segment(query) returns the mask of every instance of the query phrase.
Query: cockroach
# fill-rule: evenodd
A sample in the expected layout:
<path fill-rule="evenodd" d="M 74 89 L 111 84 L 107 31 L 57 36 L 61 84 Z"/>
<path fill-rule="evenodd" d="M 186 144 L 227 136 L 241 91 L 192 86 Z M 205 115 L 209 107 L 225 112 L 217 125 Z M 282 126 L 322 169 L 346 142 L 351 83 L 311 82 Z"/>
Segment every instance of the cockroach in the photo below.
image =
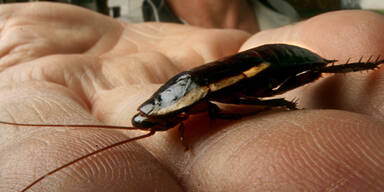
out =
<path fill-rule="evenodd" d="M 234 104 L 259 105 L 269 107 L 283 107 L 287 109 L 296 109 L 296 103 L 283 98 L 267 99 L 263 100 L 260 98 L 278 95 L 319 79 L 322 73 L 343 73 L 374 69 L 384 62 L 379 56 L 372 62 L 370 57 L 366 62 L 362 62 L 362 57 L 358 62 L 335 65 L 336 60 L 325 59 L 313 52 L 301 47 L 285 44 L 267 44 L 238 53 L 175 75 L 162 86 L 146 101 L 138 107 L 138 112 L 132 119 L 132 127 L 111 126 L 101 125 L 29 124 L 7 122 L 1 121 L 2 124 L 22 126 L 53 127 L 90 127 L 120 129 L 136 129 L 148 131 L 147 134 L 122 141 L 103 148 L 69 162 L 57 168 L 42 176 L 21 190 L 26 191 L 44 178 L 73 164 L 98 153 L 126 143 L 153 135 L 158 131 L 165 131 L 174 127 L 179 126 L 182 140 L 183 122 L 191 114 L 207 112 L 211 118 L 237 118 L 237 114 L 223 114 L 214 102 Z"/>

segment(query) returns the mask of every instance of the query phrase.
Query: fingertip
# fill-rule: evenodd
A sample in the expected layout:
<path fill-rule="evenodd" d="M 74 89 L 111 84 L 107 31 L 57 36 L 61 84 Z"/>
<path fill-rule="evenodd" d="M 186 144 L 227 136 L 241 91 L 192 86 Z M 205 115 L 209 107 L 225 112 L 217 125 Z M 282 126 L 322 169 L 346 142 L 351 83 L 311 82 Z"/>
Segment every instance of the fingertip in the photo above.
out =
<path fill-rule="evenodd" d="M 384 44 L 379 42 L 384 42 L 384 36 L 380 35 L 384 33 L 384 16 L 368 11 L 346 10 L 348 11 L 338 11 L 322 14 L 296 24 L 285 26 L 281 28 L 264 31 L 256 34 L 252 37 L 242 46 L 241 51 L 264 44 L 275 43 L 283 43 L 292 44 L 308 48 L 326 58 L 335 59 L 340 59 L 345 60 L 349 58 L 358 58 L 362 56 L 372 56 L 382 55 L 384 51 Z"/>
<path fill-rule="evenodd" d="M 378 190 L 384 184 L 382 149 L 384 144 L 381 139 L 384 135 L 382 122 L 378 121 L 366 116 L 353 113 L 333 110 L 302 110 L 298 111 L 267 114 L 240 122 L 222 132 L 207 139 L 201 147 L 195 150 L 196 160 L 190 160 L 194 165 L 188 165 L 185 172 L 190 173 L 183 179 L 188 180 L 187 186 L 196 187 L 196 183 L 210 183 L 199 187 L 206 189 L 210 187 L 216 187 L 222 191 L 229 191 L 237 189 L 244 191 L 326 191 L 337 189 L 348 191 L 354 189 L 363 189 Z"/>

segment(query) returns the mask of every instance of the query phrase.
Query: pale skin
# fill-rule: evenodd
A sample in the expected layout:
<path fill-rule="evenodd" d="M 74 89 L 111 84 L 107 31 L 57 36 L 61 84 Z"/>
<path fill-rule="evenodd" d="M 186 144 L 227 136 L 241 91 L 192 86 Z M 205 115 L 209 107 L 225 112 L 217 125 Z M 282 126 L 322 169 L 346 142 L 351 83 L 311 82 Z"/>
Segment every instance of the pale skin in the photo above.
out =
<path fill-rule="evenodd" d="M 252 35 L 239 30 L 209 29 L 178 25 L 149 23 L 139 24 L 125 24 L 83 9 L 65 5 L 38 4 L 0 6 L 1 25 L 0 58 L 0 114 L 1 120 L 24 123 L 110 124 L 131 126 L 130 119 L 136 112 L 137 106 L 149 97 L 159 86 L 176 73 L 237 52 L 267 43 L 290 43 L 309 48 L 326 58 L 344 61 L 351 57 L 384 55 L 384 19 L 380 15 L 359 11 L 347 11 L 324 14 L 295 25 Z M 246 116 L 236 121 L 218 120 L 210 121 L 206 114 L 192 117 L 185 122 L 185 138 L 191 149 L 187 153 L 179 140 L 177 129 L 157 133 L 151 137 L 127 144 L 86 159 L 54 174 L 31 188 L 36 191 L 170 191 L 384 191 L 384 119 L 384 72 L 383 68 L 372 71 L 327 77 L 284 95 L 288 99 L 299 98 L 299 107 L 306 109 L 293 111 L 275 110 Z M 19 191 L 42 175 L 71 160 L 105 146 L 147 132 L 82 128 L 20 127 L 0 125 L 0 191 Z"/>
<path fill-rule="evenodd" d="M 244 30 L 253 33 L 258 32 L 259 30 L 258 22 L 254 12 L 250 1 L 246 0 L 189 0 L 187 4 L 184 0 L 166 0 L 166 1 L 172 10 L 177 16 L 185 21 L 190 25 L 199 26 L 207 28 L 232 28 Z"/>

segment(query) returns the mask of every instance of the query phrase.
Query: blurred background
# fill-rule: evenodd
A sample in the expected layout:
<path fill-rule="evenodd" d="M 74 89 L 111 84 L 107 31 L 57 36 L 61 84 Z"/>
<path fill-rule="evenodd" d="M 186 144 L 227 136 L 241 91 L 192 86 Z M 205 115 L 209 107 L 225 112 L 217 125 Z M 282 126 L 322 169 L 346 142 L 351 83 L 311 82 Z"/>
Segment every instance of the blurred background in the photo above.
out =
<path fill-rule="evenodd" d="M 384 0 L 245 0 L 253 10 L 257 19 L 259 27 L 258 30 L 263 30 L 278 27 L 296 22 L 300 20 L 308 18 L 321 13 L 338 10 L 347 9 L 362 9 L 375 11 L 383 14 L 384 6 Z M 149 21 L 162 22 L 168 22 L 188 24 L 188 22 L 184 20 L 173 11 L 171 5 L 169 5 L 170 0 L 50 0 L 53 2 L 69 3 L 90 9 L 109 16 L 133 23 Z M 0 0 L 0 3 L 30 2 L 34 2 L 38 0 Z M 189 3 L 187 0 L 182 3 Z M 257 32 L 255 31 L 247 30 L 250 32 Z"/>

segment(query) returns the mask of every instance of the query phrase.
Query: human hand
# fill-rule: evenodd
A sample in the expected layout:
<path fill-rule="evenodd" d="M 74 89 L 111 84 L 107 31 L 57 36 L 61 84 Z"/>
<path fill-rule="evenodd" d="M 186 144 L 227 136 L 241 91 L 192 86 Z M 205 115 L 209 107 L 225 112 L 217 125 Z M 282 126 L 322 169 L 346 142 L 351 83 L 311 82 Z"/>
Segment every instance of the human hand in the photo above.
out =
<path fill-rule="evenodd" d="M 383 27 L 380 16 L 364 12 L 343 12 L 326 14 L 297 25 L 258 34 L 246 41 L 248 35 L 240 31 L 222 30 L 209 30 L 170 24 L 149 24 L 127 25 L 85 10 L 64 5 L 40 4 L 27 4 L 21 10 L 20 5 L 2 6 L 0 12 L 3 19 L 0 50 L 3 56 L 0 62 L 3 71 L 0 75 L 1 89 L 1 120 L 31 123 L 42 123 L 95 124 L 100 121 L 104 124 L 130 125 L 130 120 L 138 105 L 149 97 L 163 82 L 176 73 L 233 53 L 244 43 L 242 50 L 266 43 L 294 43 L 310 48 L 326 58 L 337 59 L 383 54 L 381 34 Z M 286 97 L 299 97 L 301 106 L 309 109 L 286 112 L 271 112 L 247 117 L 238 121 L 209 121 L 208 117 L 201 115 L 186 121 L 186 138 L 193 149 L 185 153 L 175 129 L 101 153 L 62 170 L 44 179 L 32 188 L 37 191 L 152 191 L 156 189 L 160 191 L 250 191 L 278 190 L 282 191 L 333 190 L 365 189 L 373 191 L 382 189 L 383 177 L 382 125 L 383 109 L 380 104 L 383 70 L 378 70 L 367 73 L 357 73 L 328 77 L 291 93 Z M 42 175 L 71 160 L 105 146 L 143 133 L 139 131 L 117 131 L 94 129 L 13 127 L 3 125 L 1 129 L 0 186 L 1 191 L 20 190 Z M 347 15 L 352 23 L 336 19 Z M 308 108 L 328 108 L 340 110 L 313 110 Z M 355 26 L 368 26 L 356 31 Z M 356 35 L 353 41 L 345 41 Z M 319 34 L 322 38 L 313 38 Z"/>
<path fill-rule="evenodd" d="M 249 35 L 244 32 L 233 30 L 210 30 L 171 24 L 146 23 L 134 25 L 121 23 L 113 19 L 79 8 L 61 4 L 34 3 L 2 5 L 0 9 L 2 28 L 0 47 L 1 53 L 0 67 L 2 71 L 0 76 L 1 88 L 1 120 L 26 123 L 71 124 L 97 124 L 101 121 L 106 124 L 118 124 L 130 126 L 130 119 L 136 111 L 138 105 L 150 96 L 159 85 L 178 72 L 236 52 Z M 1 167 L 0 191 L 20 191 L 35 180 L 52 170 L 70 161 L 109 144 L 122 140 L 135 133 L 128 131 L 123 132 L 94 129 L 52 128 L 20 127 L 1 125 L 0 148 L 1 152 L 0 163 Z M 31 188 L 38 191 L 124 191 L 128 190 L 141 191 L 156 189 L 167 191 L 175 191 L 182 189 L 172 173 L 146 149 L 135 143 L 131 143 L 85 161 L 73 167 L 44 179 Z M 172 140 L 177 147 L 181 144 Z M 169 134 L 157 134 L 161 137 Z M 140 131 L 136 134 L 146 133 Z"/>

